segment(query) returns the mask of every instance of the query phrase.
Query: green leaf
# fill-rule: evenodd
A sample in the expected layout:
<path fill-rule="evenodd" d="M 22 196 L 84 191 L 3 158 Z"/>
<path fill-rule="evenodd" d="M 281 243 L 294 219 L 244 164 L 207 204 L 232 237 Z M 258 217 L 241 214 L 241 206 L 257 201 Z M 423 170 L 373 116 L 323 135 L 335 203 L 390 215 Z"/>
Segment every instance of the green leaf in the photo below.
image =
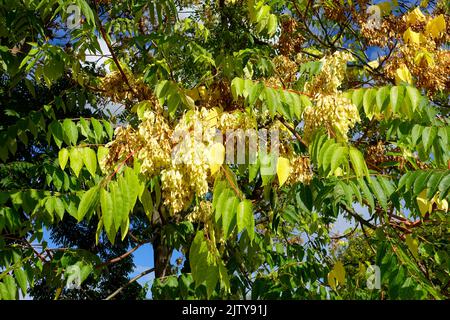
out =
<path fill-rule="evenodd" d="M 77 147 L 75 147 L 71 149 L 69 154 L 70 160 L 70 166 L 74 173 L 77 178 L 83 166 L 83 158 L 82 151 Z"/>
<path fill-rule="evenodd" d="M 234 100 L 237 100 L 241 95 L 242 97 L 245 86 L 244 88 L 244 79 L 236 77 L 236 78 L 233 79 L 231 83 L 231 90 Z"/>
<path fill-rule="evenodd" d="M 50 196 L 45 201 L 45 208 L 50 215 L 52 216 L 52 215 L 54 211 L 55 203 L 54 198 Z"/>
<path fill-rule="evenodd" d="M 147 188 L 146 189 L 145 187 L 140 200 L 144 208 L 145 213 L 149 220 L 150 221 L 152 220 L 153 208 L 153 203 L 152 199 L 151 194 Z"/>
<path fill-rule="evenodd" d="M 16 284 L 13 277 L 10 275 L 6 275 L 3 279 L 3 283 L 0 282 L 0 291 L 1 295 L 4 300 L 15 300 L 17 295 L 17 289 Z"/>
<path fill-rule="evenodd" d="M 379 89 L 378 90 L 376 96 L 376 101 L 378 109 L 378 113 L 385 111 L 385 110 L 389 104 L 390 87 L 383 87 Z"/>
<path fill-rule="evenodd" d="M 424 147 L 424 148 L 427 153 L 430 149 L 436 137 L 437 133 L 437 128 L 433 126 L 434 127 L 426 127 L 423 129 L 422 136 L 422 140 Z"/>
<path fill-rule="evenodd" d="M 371 120 L 374 114 L 374 108 L 376 96 L 376 89 L 372 88 L 370 88 L 365 91 L 363 99 L 363 103 L 364 111 L 366 115 Z"/>
<path fill-rule="evenodd" d="M 353 91 L 352 96 L 352 101 L 355 106 L 360 110 L 361 107 L 363 102 L 364 92 L 365 94 L 365 89 L 361 88 Z"/>
<path fill-rule="evenodd" d="M 61 125 L 58 121 L 54 120 L 50 123 L 49 128 L 49 130 L 51 133 L 55 142 L 59 149 L 60 148 L 61 148 L 64 137 L 63 133 L 63 129 Z"/>
<path fill-rule="evenodd" d="M 253 181 L 256 177 L 259 171 L 260 167 L 260 162 L 259 157 L 256 157 L 256 162 L 252 164 L 249 164 L 249 183 Z"/>
<path fill-rule="evenodd" d="M 418 195 L 425 187 L 430 176 L 432 172 L 430 170 L 429 172 L 425 171 L 424 171 L 415 179 L 413 187 L 413 193 L 414 195 Z"/>
<path fill-rule="evenodd" d="M 218 202 L 219 204 L 219 199 L 222 193 L 226 188 L 227 184 L 227 182 L 217 179 L 215 182 L 213 192 L 213 201 L 212 203 L 213 209 L 216 209 Z M 217 218 L 216 221 L 218 220 Z"/>
<path fill-rule="evenodd" d="M 258 83 L 252 87 L 247 98 L 248 100 L 248 104 L 251 106 L 253 106 L 259 97 L 264 88 L 264 87 L 263 83 L 260 82 Z"/>
<path fill-rule="evenodd" d="M 89 138 L 91 135 L 91 131 L 89 123 L 82 117 L 80 117 L 80 123 L 79 121 L 81 132 L 81 133 L 84 137 Z"/>
<path fill-rule="evenodd" d="M 109 153 L 109 149 L 108 148 L 103 146 L 99 146 L 97 150 L 97 155 L 98 163 L 101 164 L 102 164 L 102 161 L 107 157 Z M 105 166 L 104 165 L 100 165 L 100 170 L 101 168 L 102 173 L 106 173 L 107 169 L 103 167 Z"/>
<path fill-rule="evenodd" d="M 250 200 L 244 200 L 239 203 L 239 204 L 237 208 L 237 220 L 238 232 L 240 232 L 245 229 L 247 230 L 250 239 L 253 240 L 254 238 L 254 230 L 255 226 L 253 214 L 252 204 Z"/>
<path fill-rule="evenodd" d="M 331 161 L 331 173 L 334 173 L 335 171 L 346 158 L 348 150 L 349 149 L 343 146 L 340 146 L 334 150 Z"/>
<path fill-rule="evenodd" d="M 86 215 L 86 214 L 90 213 L 95 209 L 98 204 L 99 200 L 99 185 L 96 185 L 84 193 L 82 197 L 81 198 L 80 203 L 78 208 L 77 217 L 78 222 L 82 221 L 82 220 Z"/>
<path fill-rule="evenodd" d="M 274 117 L 280 103 L 278 97 L 276 90 L 272 89 L 273 88 L 266 87 L 264 90 L 265 101 L 269 111 L 271 117 Z"/>
<path fill-rule="evenodd" d="M 329 139 L 320 147 L 320 151 L 318 153 L 317 161 L 318 167 L 324 167 L 325 155 L 332 147 L 333 146 L 336 144 L 334 139 Z"/>
<path fill-rule="evenodd" d="M 416 124 L 415 126 L 414 124 L 412 131 L 411 130 L 412 145 L 416 145 L 417 142 L 419 138 L 419 136 L 420 138 L 424 129 L 424 127 L 418 124 Z"/>
<path fill-rule="evenodd" d="M 97 164 L 97 159 L 95 151 L 88 147 L 85 147 L 81 149 L 82 155 L 82 160 L 87 169 L 93 178 L 96 174 Z"/>
<path fill-rule="evenodd" d="M 112 140 L 114 131 L 112 126 L 111 123 L 105 120 L 102 120 L 103 125 L 107 134 L 109 139 Z"/>
<path fill-rule="evenodd" d="M 420 100 L 422 97 L 418 89 L 412 86 L 407 86 L 406 89 L 407 97 L 408 97 L 411 104 L 412 109 L 413 113 L 418 107 L 420 102 Z"/>
<path fill-rule="evenodd" d="M 441 200 L 445 198 L 450 188 L 450 174 L 448 174 L 444 177 L 443 177 L 439 184 L 439 187 L 438 187 L 440 194 L 439 199 Z"/>
<path fill-rule="evenodd" d="M 387 210 L 387 197 L 383 189 L 379 183 L 376 178 L 372 178 L 371 180 L 370 178 L 370 184 L 374 193 L 380 204 L 386 212 Z"/>
<path fill-rule="evenodd" d="M 404 86 L 393 86 L 390 91 L 390 101 L 393 113 L 398 113 L 400 110 L 403 103 L 404 98 L 405 94 L 405 90 L 406 90 Z"/>
<path fill-rule="evenodd" d="M 121 190 L 118 185 L 117 182 L 111 182 L 110 185 L 111 199 L 112 197 L 114 211 L 113 215 L 113 219 L 116 233 L 120 227 L 122 223 L 122 212 L 124 209 L 124 204 L 122 200 L 122 195 Z"/>
<path fill-rule="evenodd" d="M 435 194 L 438 189 L 440 181 L 445 175 L 445 173 L 441 172 L 433 172 L 427 182 L 427 191 L 426 195 L 427 199 L 431 199 Z"/>
<path fill-rule="evenodd" d="M 91 118 L 91 122 L 93 127 L 95 136 L 97 143 L 101 143 L 103 138 L 103 127 L 100 122 L 96 119 L 95 118 Z"/>
<path fill-rule="evenodd" d="M 358 181 L 358 183 L 363 193 L 365 199 L 370 207 L 371 208 L 373 209 L 375 206 L 374 199 L 372 194 L 366 183 L 363 178 L 359 178 Z"/>
<path fill-rule="evenodd" d="M 132 211 L 136 203 L 138 195 L 139 195 L 141 189 L 139 179 L 137 175 L 135 174 L 134 170 L 129 167 L 127 167 L 124 173 L 124 177 L 126 181 L 127 189 L 130 196 L 130 204 L 128 208 L 128 211 Z"/>
<path fill-rule="evenodd" d="M 368 176 L 369 173 L 363 156 L 361 152 L 357 149 L 356 148 L 351 146 L 349 149 L 349 153 L 350 161 L 357 177 L 361 177 L 365 175 Z"/>
<path fill-rule="evenodd" d="M 102 216 L 103 225 L 105 229 L 109 239 L 112 242 L 114 242 L 115 233 L 114 222 L 113 218 L 114 212 L 113 201 L 110 193 L 103 188 L 101 188 L 100 191 L 100 201 Z"/>
<path fill-rule="evenodd" d="M 232 231 L 234 227 L 236 218 L 236 213 L 237 207 L 239 203 L 239 199 L 235 196 L 229 196 L 224 203 L 220 208 L 221 212 L 223 232 L 224 236 L 224 239 L 227 239 L 229 235 Z"/>
<path fill-rule="evenodd" d="M 54 197 L 54 210 L 58 217 L 60 221 L 62 221 L 64 216 L 65 209 L 63 201 L 58 197 Z"/>
<path fill-rule="evenodd" d="M 17 282 L 22 292 L 22 294 L 24 297 L 27 293 L 27 276 L 25 272 L 22 268 L 17 268 L 15 269 L 14 270 L 14 275 Z"/>
<path fill-rule="evenodd" d="M 337 143 L 332 143 L 334 144 L 330 144 L 326 150 L 322 153 L 323 155 L 320 160 L 321 164 L 325 173 L 326 173 L 331 165 L 332 158 L 336 151 L 339 148 L 339 144 Z"/>
<path fill-rule="evenodd" d="M 203 283 L 206 283 L 207 293 L 209 297 L 211 295 L 219 279 L 219 270 L 215 258 L 208 248 L 208 245 L 205 239 L 204 231 L 198 231 L 191 245 L 189 253 L 189 258 L 192 275 L 196 288 Z"/>
<path fill-rule="evenodd" d="M 59 151 L 58 156 L 59 164 L 62 170 L 64 170 L 65 167 L 69 158 L 69 151 L 65 148 L 64 148 Z"/>
<path fill-rule="evenodd" d="M 73 121 L 69 119 L 65 119 L 63 122 L 63 127 L 64 133 L 63 138 L 64 136 L 64 142 L 68 145 L 73 144 L 71 145 L 76 145 L 78 140 L 78 129 L 76 125 Z"/>
<path fill-rule="evenodd" d="M 416 259 L 419 258 L 418 253 L 418 243 L 417 239 L 411 238 L 413 237 L 409 234 L 407 235 L 406 236 L 406 243 L 408 247 L 408 248 Z"/>

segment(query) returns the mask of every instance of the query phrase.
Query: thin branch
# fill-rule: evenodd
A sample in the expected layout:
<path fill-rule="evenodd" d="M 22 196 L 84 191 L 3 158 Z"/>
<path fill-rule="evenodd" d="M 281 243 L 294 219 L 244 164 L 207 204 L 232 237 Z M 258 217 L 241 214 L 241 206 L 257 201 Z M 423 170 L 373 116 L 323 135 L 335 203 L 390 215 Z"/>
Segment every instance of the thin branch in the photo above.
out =
<path fill-rule="evenodd" d="M 225 174 L 225 177 L 236 194 L 240 199 L 241 200 L 245 199 L 244 198 L 239 190 L 232 180 L 229 176 L 226 169 L 222 166 L 221 168 Z"/>
<path fill-rule="evenodd" d="M 120 64 L 111 44 L 109 40 L 105 30 L 102 25 L 101 21 L 98 14 L 98 9 L 97 0 L 94 0 L 94 9 L 95 17 L 97 21 L 98 27 L 101 34 L 111 54 L 112 58 L 118 69 L 124 81 L 131 91 L 135 94 L 136 94 L 136 92 L 130 84 L 130 83 L 127 77 Z"/>
<path fill-rule="evenodd" d="M 110 264 L 115 263 L 124 259 L 129 256 L 143 245 L 145 243 L 141 243 L 139 244 L 127 252 L 119 256 L 108 261 L 102 263 L 95 266 L 96 269 L 99 269 L 104 267 Z"/>
<path fill-rule="evenodd" d="M 376 226 L 372 224 L 363 218 L 353 211 L 353 209 L 352 209 L 347 206 L 343 206 L 343 207 L 346 211 L 348 213 L 353 217 L 359 222 L 363 225 L 370 228 L 371 229 L 375 230 L 376 228 Z"/>
<path fill-rule="evenodd" d="M 154 268 L 150 268 L 150 269 L 144 271 L 133 278 L 127 283 L 121 287 L 119 288 L 106 298 L 104 299 L 106 300 L 110 300 L 116 296 L 118 294 L 124 289 L 131 284 L 144 276 L 154 271 Z"/>
<path fill-rule="evenodd" d="M 280 121 L 288 130 L 292 132 L 298 141 L 306 147 L 308 147 L 307 146 L 306 142 L 305 142 L 297 131 L 291 126 L 281 117 L 277 117 L 276 119 Z"/>

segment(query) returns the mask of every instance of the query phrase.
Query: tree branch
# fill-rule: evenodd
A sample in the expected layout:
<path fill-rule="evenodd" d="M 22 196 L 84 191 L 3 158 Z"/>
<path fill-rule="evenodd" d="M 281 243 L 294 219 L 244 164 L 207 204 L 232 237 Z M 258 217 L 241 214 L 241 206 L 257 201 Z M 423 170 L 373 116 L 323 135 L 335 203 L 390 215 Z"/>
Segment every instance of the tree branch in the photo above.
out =
<path fill-rule="evenodd" d="M 121 74 L 122 77 L 127 86 L 129 87 L 130 91 L 136 94 L 136 92 L 130 84 L 130 83 L 123 69 L 120 64 L 111 44 L 109 40 L 105 30 L 102 25 L 101 21 L 98 14 L 98 9 L 97 0 L 94 0 L 94 9 L 95 16 L 98 26 L 100 32 L 111 54 L 112 58 L 118 69 Z"/>
<path fill-rule="evenodd" d="M 110 300 L 116 296 L 118 294 L 124 289 L 128 286 L 142 277 L 154 271 L 154 268 L 150 268 L 139 274 L 133 278 L 127 283 L 121 287 L 119 288 L 106 298 L 104 299 L 106 300 Z"/>
<path fill-rule="evenodd" d="M 124 259 L 130 255 L 143 245 L 145 243 L 139 243 L 139 244 L 127 252 L 119 256 L 108 261 L 102 263 L 95 266 L 96 269 L 99 269 L 104 267 L 110 264 L 115 263 Z"/>

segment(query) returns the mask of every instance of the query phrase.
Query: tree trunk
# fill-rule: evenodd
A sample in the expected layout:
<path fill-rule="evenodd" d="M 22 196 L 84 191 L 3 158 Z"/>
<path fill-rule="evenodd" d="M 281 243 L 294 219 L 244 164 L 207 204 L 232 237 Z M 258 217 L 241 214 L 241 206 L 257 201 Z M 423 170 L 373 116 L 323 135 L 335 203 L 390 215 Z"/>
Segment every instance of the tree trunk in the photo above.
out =
<path fill-rule="evenodd" d="M 162 244 L 161 234 L 160 231 L 158 235 L 153 243 L 154 256 L 155 278 L 160 278 L 166 276 L 170 274 L 170 260 L 171 252 L 168 247 Z"/>

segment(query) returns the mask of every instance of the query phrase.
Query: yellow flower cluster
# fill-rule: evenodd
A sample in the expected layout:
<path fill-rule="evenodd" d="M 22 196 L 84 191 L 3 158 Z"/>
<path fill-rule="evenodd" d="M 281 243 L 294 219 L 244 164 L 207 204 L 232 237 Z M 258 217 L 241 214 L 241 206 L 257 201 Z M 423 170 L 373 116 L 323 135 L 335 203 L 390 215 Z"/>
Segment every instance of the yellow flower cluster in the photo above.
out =
<path fill-rule="evenodd" d="M 114 71 L 109 73 L 101 79 L 100 87 L 103 91 L 103 95 L 111 99 L 112 101 L 121 103 L 127 100 L 131 101 L 135 99 L 140 101 L 149 99 L 154 95 L 150 89 L 144 82 L 142 78 L 134 78 L 131 72 L 124 71 L 128 82 L 131 86 L 132 90 L 128 86 L 124 80 L 122 74 L 118 71 Z"/>
<path fill-rule="evenodd" d="M 195 194 L 202 196 L 208 191 L 208 176 L 209 164 L 207 155 L 209 154 L 208 149 L 212 135 L 203 125 L 204 116 L 206 112 L 202 110 L 187 113 L 179 122 L 174 131 L 174 136 L 176 145 L 172 152 L 171 163 L 171 169 L 161 171 L 162 186 L 164 199 L 164 204 L 171 207 L 174 213 L 179 212 L 187 207 Z"/>
<path fill-rule="evenodd" d="M 321 127 L 325 127 L 331 136 L 337 136 L 345 140 L 348 139 L 347 134 L 348 130 L 360 121 L 359 113 L 355 105 L 347 98 L 340 94 L 336 94 L 332 95 L 318 95 L 315 100 L 316 104 L 305 109 L 304 114 L 304 119 L 305 123 L 304 130 L 304 137 L 306 141 L 310 141 L 315 131 Z"/>
<path fill-rule="evenodd" d="M 117 127 L 115 130 L 115 140 L 107 144 L 106 146 L 108 149 L 108 155 L 102 158 L 99 164 L 102 170 L 108 171 L 113 170 L 118 163 L 126 160 L 127 164 L 131 164 L 133 161 L 133 157 L 131 157 L 137 150 L 140 143 L 139 139 L 135 131 L 132 127 Z"/>
<path fill-rule="evenodd" d="M 138 130 L 139 141 L 141 145 L 141 148 L 137 156 L 141 163 L 141 173 L 151 176 L 158 172 L 162 169 L 170 166 L 170 155 L 172 147 L 170 139 L 171 140 L 172 133 L 170 127 L 162 116 L 151 111 L 146 111 Z"/>
<path fill-rule="evenodd" d="M 309 82 L 305 84 L 305 89 L 313 98 L 315 104 L 306 108 L 303 115 L 305 123 L 304 128 L 304 137 L 307 142 L 310 141 L 316 129 L 321 127 L 325 127 L 331 136 L 337 136 L 347 141 L 347 131 L 361 120 L 356 106 L 347 98 L 343 96 L 339 88 L 345 78 L 347 61 L 353 60 L 352 54 L 345 52 L 335 52 L 334 55 L 323 58 L 323 66 L 320 72 Z"/>
<path fill-rule="evenodd" d="M 312 96 L 319 94 L 326 95 L 330 95 L 338 93 L 338 89 L 342 82 L 345 77 L 346 71 L 346 65 L 347 61 L 354 61 L 353 57 L 349 52 L 336 51 L 333 55 L 322 58 L 323 65 L 321 71 L 309 82 L 305 84 L 305 91 Z"/>
<path fill-rule="evenodd" d="M 221 134 L 226 134 L 227 130 L 245 129 L 256 128 L 257 124 L 255 119 L 251 117 L 245 112 L 236 111 L 232 113 L 224 112 L 219 116 L 219 120 L 217 124 L 218 129 L 223 133 Z"/>
<path fill-rule="evenodd" d="M 203 200 L 196 206 L 195 206 L 191 213 L 187 216 L 187 220 L 193 222 L 200 222 L 207 223 L 212 217 L 212 203 L 209 201 Z"/>
<path fill-rule="evenodd" d="M 302 183 L 307 184 L 312 180 L 313 174 L 311 168 L 310 161 L 309 157 L 301 156 L 296 156 L 290 160 L 291 170 L 287 183 L 291 185 L 297 183 Z"/>

